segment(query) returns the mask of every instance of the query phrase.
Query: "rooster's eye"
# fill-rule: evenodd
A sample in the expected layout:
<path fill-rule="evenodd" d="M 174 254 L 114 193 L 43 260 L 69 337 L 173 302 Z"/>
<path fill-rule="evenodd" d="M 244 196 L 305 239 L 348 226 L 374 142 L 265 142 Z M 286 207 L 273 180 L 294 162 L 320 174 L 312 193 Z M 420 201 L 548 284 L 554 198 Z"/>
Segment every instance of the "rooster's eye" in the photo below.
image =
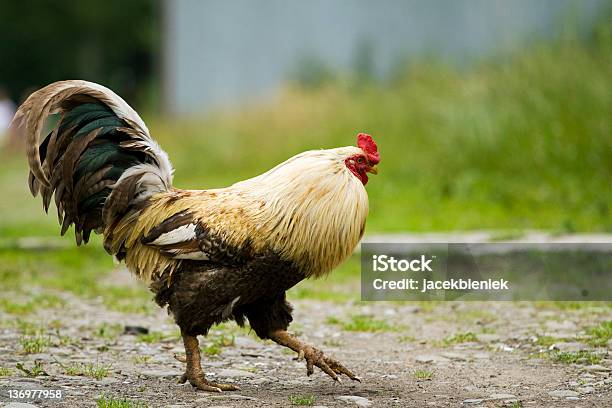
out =
<path fill-rule="evenodd" d="M 364 163 L 364 159 L 363 157 L 359 157 L 357 160 L 359 164 L 360 162 L 360 164 Z"/>

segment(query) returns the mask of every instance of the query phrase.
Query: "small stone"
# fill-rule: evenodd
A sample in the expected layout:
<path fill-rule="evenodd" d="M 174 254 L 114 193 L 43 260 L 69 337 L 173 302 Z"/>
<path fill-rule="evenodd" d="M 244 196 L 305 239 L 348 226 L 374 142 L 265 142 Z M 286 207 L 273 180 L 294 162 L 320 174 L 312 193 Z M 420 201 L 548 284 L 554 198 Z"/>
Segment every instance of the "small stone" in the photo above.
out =
<path fill-rule="evenodd" d="M 222 369 L 217 372 L 217 376 L 222 377 L 234 378 L 247 377 L 255 377 L 255 374 L 251 372 L 243 370 L 231 369 Z"/>
<path fill-rule="evenodd" d="M 380 377 L 382 378 L 393 379 L 397 379 L 398 377 L 397 375 L 393 374 L 385 374 Z"/>
<path fill-rule="evenodd" d="M 549 391 L 548 395 L 558 398 L 577 397 L 579 396 L 579 393 L 575 391 L 569 390 L 555 390 L 550 392 Z"/>
<path fill-rule="evenodd" d="M 254 397 L 252 397 L 236 394 L 222 394 L 220 395 L 212 395 L 207 398 L 212 399 L 222 399 L 241 400 L 258 401 L 258 399 Z"/>
<path fill-rule="evenodd" d="M 492 342 L 497 342 L 501 340 L 501 336 L 497 334 L 493 334 L 483 333 L 482 334 L 478 334 L 478 339 L 482 342 L 487 342 L 485 343 Z"/>
<path fill-rule="evenodd" d="M 546 323 L 546 327 L 551 330 L 560 330 L 573 331 L 577 330 L 576 324 L 570 321 L 566 320 L 562 322 L 558 322 L 553 320 L 551 320 Z"/>
<path fill-rule="evenodd" d="M 363 408 L 371 407 L 372 406 L 372 402 L 366 398 L 358 396 L 337 396 L 336 399 L 340 400 L 348 404 L 352 404 L 351 403 Z"/>
<path fill-rule="evenodd" d="M 466 356 L 460 353 L 452 352 L 444 352 L 440 354 L 442 356 L 449 359 L 459 361 L 465 361 L 467 360 Z"/>
<path fill-rule="evenodd" d="M 183 373 L 178 371 L 172 370 L 144 370 L 140 372 L 140 374 L 149 377 L 164 378 L 171 377 L 180 377 Z"/>
<path fill-rule="evenodd" d="M 424 363 L 430 363 L 432 362 L 437 363 L 442 362 L 446 362 L 449 360 L 445 358 L 440 356 L 434 355 L 420 355 L 415 357 L 415 361 L 417 362 Z"/>
<path fill-rule="evenodd" d="M 594 364 L 596 365 L 591 365 L 584 367 L 584 370 L 590 372 L 598 372 L 609 371 L 612 369 L 602 366 L 603 365 Z"/>
<path fill-rule="evenodd" d="M 25 403 L 16 402 L 12 402 L 7 405 L 4 406 L 4 408 L 37 408 L 36 406 L 31 404 Z"/>
<path fill-rule="evenodd" d="M 270 379 L 265 377 L 260 377 L 250 381 L 251 384 L 258 385 L 262 385 L 266 383 L 270 382 Z"/>
<path fill-rule="evenodd" d="M 481 399 L 467 399 L 462 402 L 465 404 L 478 404 L 483 402 L 485 400 Z"/>
<path fill-rule="evenodd" d="M 580 394 L 586 394 L 591 393 L 595 391 L 595 388 L 591 386 L 584 386 L 582 387 L 578 387 L 577 390 Z"/>
<path fill-rule="evenodd" d="M 587 347 L 585 344 L 578 342 L 562 342 L 554 344 L 554 349 L 556 349 L 562 352 L 578 352 L 587 349 Z"/>
<path fill-rule="evenodd" d="M 489 398 L 489 400 L 505 400 L 514 399 L 518 398 L 515 395 L 511 394 L 499 393 L 495 393 L 497 394 L 491 394 Z"/>

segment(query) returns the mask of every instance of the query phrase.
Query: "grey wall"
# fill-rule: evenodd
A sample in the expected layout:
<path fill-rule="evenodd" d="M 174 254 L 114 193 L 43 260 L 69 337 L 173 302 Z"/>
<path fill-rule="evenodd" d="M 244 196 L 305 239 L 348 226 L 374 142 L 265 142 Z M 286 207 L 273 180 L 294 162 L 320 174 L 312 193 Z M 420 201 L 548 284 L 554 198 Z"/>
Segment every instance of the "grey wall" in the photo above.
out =
<path fill-rule="evenodd" d="M 576 20 L 583 28 L 593 21 L 606 0 L 320 0 L 164 0 L 163 86 L 166 108 L 169 113 L 191 113 L 265 97 L 270 94 L 295 71 L 297 64 L 307 56 L 315 57 L 340 70 L 351 70 L 355 64 L 356 54 L 368 44 L 372 52 L 375 73 L 379 76 L 385 76 L 398 61 L 425 55 L 436 56 L 461 64 L 475 57 L 506 50 L 552 36 L 564 20 Z"/>

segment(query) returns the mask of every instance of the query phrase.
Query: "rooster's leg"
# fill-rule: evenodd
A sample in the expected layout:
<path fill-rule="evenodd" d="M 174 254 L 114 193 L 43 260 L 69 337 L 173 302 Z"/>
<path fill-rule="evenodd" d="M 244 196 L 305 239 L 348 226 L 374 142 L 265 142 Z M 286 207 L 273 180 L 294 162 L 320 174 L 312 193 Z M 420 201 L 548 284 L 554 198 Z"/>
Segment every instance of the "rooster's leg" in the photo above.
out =
<path fill-rule="evenodd" d="M 336 381 L 340 382 L 338 375 L 343 374 L 356 381 L 362 381 L 349 370 L 336 360 L 329 357 L 325 356 L 323 352 L 309 345 L 302 342 L 284 330 L 278 330 L 270 333 L 269 337 L 278 344 L 289 348 L 298 353 L 297 361 L 305 359 L 307 367 L 307 375 L 310 376 L 314 371 L 314 366 L 318 367 Z"/>
<path fill-rule="evenodd" d="M 182 335 L 185 347 L 187 368 L 185 373 L 180 378 L 179 383 L 183 384 L 188 381 L 192 386 L 204 391 L 216 392 L 240 390 L 238 386 L 231 384 L 215 383 L 206 379 L 201 366 L 201 360 L 199 344 L 197 337 L 188 335 L 184 333 Z"/>

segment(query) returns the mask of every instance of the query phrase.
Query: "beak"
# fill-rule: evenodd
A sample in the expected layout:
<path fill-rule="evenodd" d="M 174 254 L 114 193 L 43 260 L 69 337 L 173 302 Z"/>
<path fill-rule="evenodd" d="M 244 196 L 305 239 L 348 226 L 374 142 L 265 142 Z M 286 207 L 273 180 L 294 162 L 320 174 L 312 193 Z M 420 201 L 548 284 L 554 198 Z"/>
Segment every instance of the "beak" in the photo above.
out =
<path fill-rule="evenodd" d="M 375 175 L 379 174 L 378 173 L 378 170 L 377 165 L 371 167 L 366 171 Z"/>

